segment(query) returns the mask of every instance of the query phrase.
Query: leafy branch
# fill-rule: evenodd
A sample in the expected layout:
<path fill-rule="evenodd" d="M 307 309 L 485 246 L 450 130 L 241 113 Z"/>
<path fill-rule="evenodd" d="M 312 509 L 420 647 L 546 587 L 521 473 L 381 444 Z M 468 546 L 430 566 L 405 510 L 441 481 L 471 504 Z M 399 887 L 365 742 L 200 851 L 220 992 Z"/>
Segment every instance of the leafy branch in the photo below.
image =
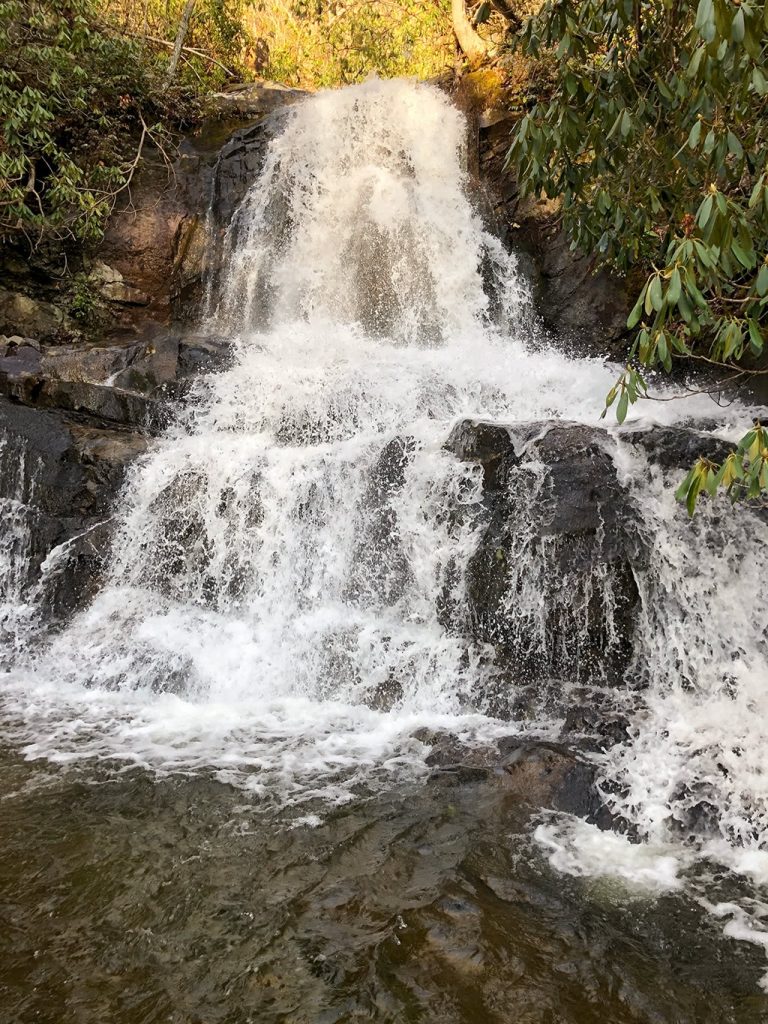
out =
<path fill-rule="evenodd" d="M 517 126 L 508 155 L 524 193 L 562 197 L 563 222 L 575 248 L 597 254 L 599 262 L 624 273 L 641 274 L 644 280 L 626 325 L 634 333 L 628 366 L 606 397 L 606 410 L 614 405 L 620 424 L 634 402 L 650 397 L 641 371 L 659 367 L 670 373 L 676 358 L 705 363 L 735 374 L 767 372 L 751 366 L 768 352 L 768 27 L 768 7 L 753 0 L 700 0 L 696 5 L 681 5 L 669 0 L 648 4 L 609 0 L 546 0 L 539 13 L 527 21 L 516 45 L 551 67 L 547 91 L 535 98 Z M 768 477 L 741 464 L 750 483 L 746 490 L 730 481 L 732 462 L 724 473 L 702 460 L 689 475 L 685 494 L 695 498 L 724 486 L 732 496 L 752 494 Z"/>

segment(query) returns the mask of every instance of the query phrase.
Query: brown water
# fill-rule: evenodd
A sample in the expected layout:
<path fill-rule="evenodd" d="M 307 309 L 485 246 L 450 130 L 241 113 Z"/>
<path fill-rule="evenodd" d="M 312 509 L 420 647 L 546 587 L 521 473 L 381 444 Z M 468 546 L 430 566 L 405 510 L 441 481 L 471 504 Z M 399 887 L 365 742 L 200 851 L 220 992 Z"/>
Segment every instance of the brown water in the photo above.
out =
<path fill-rule="evenodd" d="M 555 874 L 530 844 L 529 812 L 491 786 L 437 781 L 359 800 L 332 811 L 317 807 L 324 822 L 315 828 L 250 801 L 242 792 L 203 776 L 155 780 L 140 771 L 84 770 L 27 764 L 7 749 L 0 760 L 0 1022 L 6 1024 L 336 1024 L 366 1021 L 454 1024 L 751 1024 L 768 1020 L 768 1000 L 756 985 L 765 965 L 758 950 L 722 938 L 714 924 L 681 896 L 632 900 L 625 891 Z"/>

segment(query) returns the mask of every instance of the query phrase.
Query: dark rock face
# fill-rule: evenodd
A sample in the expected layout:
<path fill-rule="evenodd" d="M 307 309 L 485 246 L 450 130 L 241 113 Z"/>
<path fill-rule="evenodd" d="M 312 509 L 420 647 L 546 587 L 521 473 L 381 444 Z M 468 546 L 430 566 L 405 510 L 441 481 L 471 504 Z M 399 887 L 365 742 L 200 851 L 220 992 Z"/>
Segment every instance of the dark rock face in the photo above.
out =
<path fill-rule="evenodd" d="M 657 427 L 647 430 L 641 430 L 624 434 L 624 440 L 642 450 L 652 464 L 663 469 L 689 469 L 698 458 L 705 457 L 715 462 L 721 462 L 735 449 L 733 444 L 696 429 L 677 426 L 673 427 Z"/>
<path fill-rule="evenodd" d="M 155 433 L 167 423 L 168 411 L 158 402 L 138 393 L 103 384 L 96 384 L 85 381 L 64 380 L 33 373 L 10 373 L 0 368 L 0 394 L 17 404 L 45 410 L 61 411 L 115 424 L 129 424 L 142 430 Z"/>
<path fill-rule="evenodd" d="M 415 447 L 412 438 L 395 437 L 385 445 L 372 470 L 361 516 L 362 522 L 355 561 L 356 573 L 348 598 L 364 605 L 370 601 L 392 603 L 402 594 L 411 572 L 407 559 L 399 542 L 399 529 L 393 501 L 404 486 L 406 469 Z"/>
<path fill-rule="evenodd" d="M 261 83 L 221 93 L 216 99 L 214 115 L 180 143 L 171 168 L 161 154 L 148 147 L 129 191 L 111 216 L 97 251 L 85 257 L 79 252 L 71 254 L 71 269 L 82 275 L 99 307 L 97 325 L 73 319 L 72 296 L 60 280 L 60 267 L 49 267 L 41 257 L 32 268 L 22 252 L 2 257 L 3 286 L 0 290 L 0 335 L 32 337 L 45 343 L 69 343 L 97 336 L 108 344 L 144 339 L 159 326 L 198 322 L 204 304 L 206 275 L 233 212 L 261 168 L 269 140 L 276 134 L 286 109 L 305 95 L 299 91 Z"/>
<path fill-rule="evenodd" d="M 76 610 L 96 591 L 109 545 L 109 521 L 112 504 L 121 485 L 127 464 L 146 449 L 145 438 L 126 426 L 107 428 L 70 417 L 65 413 L 25 407 L 0 397 L 0 437 L 4 438 L 0 458 L 0 495 L 22 510 L 28 533 L 23 587 L 31 593 L 40 581 L 44 564 L 55 548 L 58 555 L 50 569 L 42 597 L 42 610 L 55 619 Z"/>
<path fill-rule="evenodd" d="M 631 500 L 618 481 L 606 433 L 591 427 L 565 424 L 529 424 L 510 428 L 466 421 L 455 428 L 445 446 L 463 460 L 477 461 L 483 466 L 486 525 L 467 570 L 467 616 L 464 626 L 474 639 L 493 645 L 500 674 L 498 699 L 513 686 L 519 700 L 519 687 L 548 680 L 619 682 L 630 658 L 633 614 L 638 598 L 632 565 L 640 555 Z"/>
<path fill-rule="evenodd" d="M 531 267 L 535 307 L 546 329 L 562 344 L 577 354 L 605 358 L 615 357 L 625 349 L 626 320 L 634 300 L 625 281 L 603 270 L 595 272 L 593 259 L 573 252 L 559 222 L 557 207 L 550 202 L 521 199 L 514 176 L 503 167 L 515 120 L 507 114 L 479 127 L 479 180 L 488 192 L 489 213 L 500 236 L 511 247 L 527 256 Z"/>

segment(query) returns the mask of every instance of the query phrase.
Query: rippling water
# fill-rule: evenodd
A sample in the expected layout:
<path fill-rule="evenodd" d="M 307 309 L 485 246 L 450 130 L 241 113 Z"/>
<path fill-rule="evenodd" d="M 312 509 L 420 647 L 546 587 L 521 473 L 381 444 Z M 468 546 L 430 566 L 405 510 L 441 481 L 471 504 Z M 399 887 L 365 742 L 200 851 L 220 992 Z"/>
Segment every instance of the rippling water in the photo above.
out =
<path fill-rule="evenodd" d="M 555 873 L 531 844 L 527 810 L 492 784 L 455 785 L 447 777 L 367 797 L 330 811 L 325 805 L 302 809 L 300 817 L 265 810 L 241 792 L 201 775 L 159 781 L 137 769 L 122 774 L 109 767 L 85 773 L 24 763 L 6 749 L 0 762 L 0 962 L 0 1018 L 4 1024 L 288 1024 L 350 1022 L 466 1024 L 759 1024 L 768 1015 L 768 1000 L 756 987 L 764 966 L 760 952 L 729 942 L 703 912 L 677 894 L 651 900 L 616 883 L 583 881 Z"/>

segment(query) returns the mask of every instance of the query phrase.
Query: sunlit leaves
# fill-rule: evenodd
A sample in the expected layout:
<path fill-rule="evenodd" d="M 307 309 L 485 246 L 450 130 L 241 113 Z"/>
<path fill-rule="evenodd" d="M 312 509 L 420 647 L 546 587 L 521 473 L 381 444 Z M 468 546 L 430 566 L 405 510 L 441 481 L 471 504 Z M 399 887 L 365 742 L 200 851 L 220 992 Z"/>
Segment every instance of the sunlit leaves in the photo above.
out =
<path fill-rule="evenodd" d="M 523 29 L 521 45 L 528 53 L 548 47 L 558 51 L 545 92 L 533 97 L 508 153 L 523 192 L 562 198 L 563 220 L 575 247 L 593 254 L 622 273 L 641 270 L 647 275 L 626 321 L 639 367 L 671 369 L 675 357 L 706 361 L 740 373 L 744 357 L 761 357 L 768 342 L 768 17 L 768 5 L 728 0 L 699 0 L 694 5 L 629 3 L 624 0 L 548 0 Z M 607 404 L 624 418 L 632 402 L 624 374 Z M 688 482 L 705 492 L 712 480 L 698 474 Z M 573 103 L 574 82 L 578 83 L 578 104 Z"/>
<path fill-rule="evenodd" d="M 686 504 L 689 515 L 693 515 L 700 497 L 705 494 L 713 498 L 721 489 L 734 501 L 759 501 L 768 490 L 768 431 L 757 421 L 753 427 L 740 441 L 735 450 L 728 455 L 722 464 L 718 465 L 705 458 L 700 458 L 686 475 L 676 491 L 676 498 Z"/>

